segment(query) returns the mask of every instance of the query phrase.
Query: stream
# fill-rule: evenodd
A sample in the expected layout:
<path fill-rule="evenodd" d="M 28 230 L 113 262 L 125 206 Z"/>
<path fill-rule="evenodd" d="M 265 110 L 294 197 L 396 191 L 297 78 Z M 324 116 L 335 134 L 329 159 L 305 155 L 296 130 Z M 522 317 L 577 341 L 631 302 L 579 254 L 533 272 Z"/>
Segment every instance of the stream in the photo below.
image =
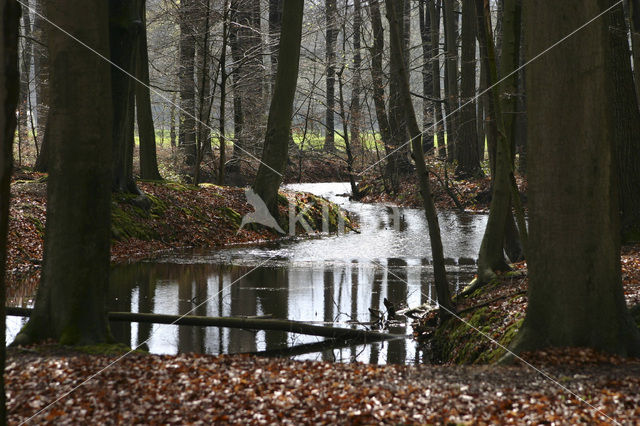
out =
<path fill-rule="evenodd" d="M 166 314 L 212 316 L 244 316 L 294 320 L 319 325 L 376 329 L 378 316 L 386 317 L 385 298 L 399 309 L 406 306 L 416 307 L 435 298 L 431 252 L 426 221 L 423 210 L 353 202 L 345 195 L 351 190 L 348 183 L 287 184 L 286 189 L 309 192 L 327 198 L 354 214 L 360 224 L 360 232 L 308 238 L 299 238 L 284 242 L 219 250 L 179 250 L 166 253 L 152 260 L 112 267 L 108 310 Z M 334 348 L 322 344 L 324 338 L 277 331 L 254 331 L 235 329 L 111 322 L 112 333 L 117 340 L 133 347 L 140 345 L 154 354 L 198 353 L 219 354 L 258 352 L 301 359 L 380 364 L 392 363 L 411 364 L 426 362 L 416 342 L 411 338 Z M 439 217 L 449 282 L 453 293 L 460 290 L 474 276 L 477 256 L 487 219 L 486 215 L 443 211 Z M 7 316 L 7 342 L 11 341 L 27 318 Z M 392 321 L 387 331 L 398 334 L 412 334 L 409 322 Z"/>

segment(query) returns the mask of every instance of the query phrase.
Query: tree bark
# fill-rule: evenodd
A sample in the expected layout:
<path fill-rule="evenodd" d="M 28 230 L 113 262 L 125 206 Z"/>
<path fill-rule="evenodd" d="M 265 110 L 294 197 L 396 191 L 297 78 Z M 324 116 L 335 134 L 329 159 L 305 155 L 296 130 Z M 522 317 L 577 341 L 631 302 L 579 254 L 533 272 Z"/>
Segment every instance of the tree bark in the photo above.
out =
<path fill-rule="evenodd" d="M 47 115 L 49 107 L 48 93 L 49 87 L 49 71 L 47 45 L 45 26 L 47 25 L 41 16 L 44 12 L 43 7 L 45 0 L 36 0 L 35 5 L 36 13 L 34 17 L 33 30 L 33 35 L 36 41 L 34 44 L 34 67 L 37 120 L 37 126 L 36 137 L 40 145 L 34 168 L 35 171 L 42 172 L 47 172 L 47 157 L 48 149 L 45 135 L 47 122 Z"/>
<path fill-rule="evenodd" d="M 636 356 L 640 354 L 640 334 L 626 308 L 621 281 L 619 223 L 614 149 L 615 101 L 613 83 L 609 77 L 610 55 L 609 24 L 606 19 L 599 19 L 563 43 L 563 49 L 553 50 L 529 66 L 527 74 L 528 114 L 528 135 L 537 142 L 529 146 L 529 215 L 531 231 L 530 249 L 528 255 L 529 281 L 529 302 L 524 323 L 512 346 L 516 352 L 533 350 L 544 347 L 590 347 L 610 353 Z M 527 40 L 527 58 L 535 55 L 612 4 L 611 0 L 568 0 L 563 2 L 539 3 L 524 2 L 524 28 L 547 28 Z"/>
<path fill-rule="evenodd" d="M 18 114 L 18 153 L 21 154 L 22 149 L 20 145 L 27 145 L 29 141 L 29 121 L 28 116 L 31 111 L 29 98 L 31 93 L 30 86 L 30 77 L 33 54 L 32 53 L 33 49 L 30 14 L 29 7 L 29 0 L 22 0 L 24 4 L 22 7 L 22 32 L 23 38 L 20 62 L 21 69 L 20 92 L 20 96 Z M 19 166 L 21 166 L 21 158 L 19 158 Z"/>
<path fill-rule="evenodd" d="M 325 133 L 324 152 L 335 152 L 335 75 L 336 51 L 336 43 L 338 35 L 337 19 L 336 12 L 337 4 L 336 0 L 325 0 L 326 49 L 326 104 Z"/>
<path fill-rule="evenodd" d="M 456 150 L 457 165 L 456 170 L 456 175 L 461 178 L 469 178 L 481 175 L 480 161 L 478 156 L 477 141 L 476 104 L 474 100 L 476 89 L 476 36 L 477 20 L 474 0 L 463 0 L 462 5 L 462 73 L 461 92 L 463 108 L 460 114 L 460 136 Z"/>
<path fill-rule="evenodd" d="M 436 102 L 427 100 L 430 99 L 440 98 L 440 94 L 435 95 L 434 88 L 434 67 L 432 66 L 434 46 L 439 42 L 432 42 L 431 13 L 431 9 L 427 4 L 427 0 L 419 0 L 419 23 L 422 47 L 422 59 L 423 63 L 422 67 L 423 93 L 423 128 L 426 132 L 423 136 L 423 151 L 428 152 L 434 148 L 434 110 L 439 104 Z"/>
<path fill-rule="evenodd" d="M 62 344 L 91 344 L 111 340 L 106 313 L 106 297 L 109 280 L 110 259 L 111 165 L 112 99 L 110 67 L 104 60 L 53 27 L 48 27 L 48 37 L 51 62 L 51 104 L 49 133 L 51 140 L 50 170 L 47 191 L 47 215 L 42 276 L 32 317 L 15 339 L 14 344 L 25 344 L 51 338 L 58 340 Z M 47 4 L 47 17 L 91 46 L 104 56 L 109 57 L 109 5 L 103 1 L 69 0 Z"/>
<path fill-rule="evenodd" d="M 233 12 L 231 33 L 232 37 L 232 53 L 235 64 L 234 75 L 234 96 L 238 97 L 238 110 L 240 121 L 237 127 L 235 138 L 239 148 L 245 151 L 234 150 L 234 164 L 248 152 L 254 155 L 259 155 L 263 143 L 265 107 L 263 88 L 265 77 L 262 55 L 262 44 L 261 19 L 259 11 L 260 2 L 253 0 L 232 0 L 232 7 Z"/>
<path fill-rule="evenodd" d="M 6 331 L 5 302 L 6 298 L 5 279 L 10 198 L 10 183 L 13 166 L 13 144 L 16 127 L 16 111 L 19 99 L 19 85 L 20 79 L 18 63 L 18 42 L 20 9 L 16 1 L 11 0 L 0 3 L 0 63 L 0 224 L 0 337 L 3 343 L 6 339 Z M 0 423 L 6 424 L 6 400 L 4 375 L 0 379 Z M 6 350 L 4 344 L 0 350 L 0 371 L 4 371 L 6 360 Z"/>
<path fill-rule="evenodd" d="M 361 47 L 362 25 L 361 0 L 354 0 L 353 33 L 353 70 L 351 94 L 350 111 L 351 137 L 351 145 L 354 150 L 361 150 L 360 130 L 362 119 L 361 103 L 360 100 L 362 89 L 362 83 L 361 70 L 362 62 Z"/>
<path fill-rule="evenodd" d="M 404 66 L 405 61 L 401 60 L 399 70 L 402 82 L 400 87 L 404 111 L 411 135 L 413 152 L 423 204 L 428 225 L 434 266 L 434 277 L 438 302 L 440 306 L 439 315 L 442 320 L 448 318 L 454 310 L 447 281 L 441 237 L 437 214 L 434 205 L 427 171 L 424 161 L 421 138 L 422 133 L 417 123 L 410 92 L 408 74 L 407 70 Z M 401 49 L 402 40 L 399 29 L 400 25 L 399 16 L 392 4 L 394 0 L 386 0 L 387 10 L 389 20 L 392 46 L 396 45 L 396 49 Z"/>
<path fill-rule="evenodd" d="M 290 132 L 294 97 L 297 85 L 304 4 L 303 0 L 284 0 L 283 7 L 282 28 L 280 42 L 280 52 L 274 93 L 272 98 L 262 158 L 253 187 L 254 191 L 262 198 L 271 213 L 275 218 L 279 218 L 278 208 L 278 190 L 282 180 L 287 161 L 288 144 Z"/>
<path fill-rule="evenodd" d="M 432 65 L 433 70 L 432 72 L 433 76 L 434 92 L 438 99 L 442 99 L 441 86 L 440 51 L 440 27 L 441 15 L 440 11 L 442 10 L 441 0 L 431 0 L 429 4 L 431 23 L 431 28 L 433 44 L 432 53 L 433 60 Z M 435 108 L 434 122 L 438 124 L 434 130 L 438 144 L 438 155 L 442 160 L 447 157 L 442 111 L 445 103 L 436 103 Z"/>
<path fill-rule="evenodd" d="M 384 76 L 383 69 L 384 31 L 379 4 L 378 0 L 369 0 L 369 6 L 373 37 L 373 41 L 371 49 L 371 72 L 373 87 L 372 88 L 376 117 L 387 157 L 385 174 L 387 179 L 390 183 L 392 190 L 396 191 L 398 185 L 396 160 L 398 156 L 393 151 L 391 139 L 391 131 L 386 109 Z"/>
<path fill-rule="evenodd" d="M 445 86 L 446 100 L 445 104 L 447 135 L 447 158 L 450 163 L 455 157 L 458 128 L 458 121 L 454 112 L 458 107 L 458 60 L 457 37 L 457 19 L 454 15 L 454 0 L 443 0 L 444 20 L 445 47 L 446 51 L 445 70 Z"/>
<path fill-rule="evenodd" d="M 640 111 L 634 85 L 627 34 L 627 27 L 623 7 L 620 5 L 609 13 L 611 57 L 611 77 L 614 82 L 615 97 L 616 101 L 614 105 L 616 124 L 613 128 L 618 167 L 617 173 L 620 199 L 622 241 L 640 241 L 640 162 L 638 154 L 640 150 Z"/>
<path fill-rule="evenodd" d="M 179 75 L 180 104 L 179 121 L 178 146 L 184 157 L 184 166 L 191 171 L 196 161 L 196 124 L 195 119 L 196 115 L 195 94 L 195 49 L 196 39 L 195 16 L 196 8 L 194 0 L 182 0 L 179 6 L 179 26 L 180 30 L 179 49 L 180 64 Z"/>
<path fill-rule="evenodd" d="M 135 98 L 139 138 L 139 147 L 140 175 L 141 179 L 156 180 L 162 179 L 158 170 L 155 133 L 152 111 L 149 84 L 149 61 L 148 54 L 145 5 L 147 0 L 142 0 L 138 3 L 140 8 L 138 14 L 142 19 L 142 25 L 137 47 L 136 76 L 143 84 L 135 83 Z"/>
<path fill-rule="evenodd" d="M 110 57 L 115 65 L 111 69 L 111 79 L 113 114 L 112 145 L 112 189 L 116 192 L 127 192 L 135 194 L 141 194 L 133 177 L 133 142 L 132 123 L 134 119 L 134 101 L 135 101 L 133 80 L 121 70 L 135 76 L 135 70 L 137 39 L 140 35 L 142 23 L 137 2 L 128 2 L 124 0 L 110 0 L 109 5 L 109 23 Z"/>
<path fill-rule="evenodd" d="M 487 283 L 496 278 L 496 272 L 510 269 L 505 260 L 504 251 L 505 228 L 510 210 L 510 184 L 509 177 L 511 170 L 511 158 L 510 147 L 507 141 L 502 116 L 501 105 L 498 88 L 492 88 L 493 99 L 492 106 L 497 126 L 496 168 L 492 178 L 492 197 L 489 216 L 478 257 L 478 282 L 482 284 Z M 491 87 L 498 79 L 490 17 L 489 0 L 476 0 L 476 6 L 479 19 L 479 34 L 486 49 L 485 63 L 489 72 L 487 85 Z"/>
<path fill-rule="evenodd" d="M 271 83 L 272 87 L 270 92 L 272 94 L 275 87 L 275 82 L 279 50 L 279 37 L 281 29 L 282 17 L 282 0 L 269 0 L 269 48 L 271 63 L 270 62 L 271 70 Z"/>

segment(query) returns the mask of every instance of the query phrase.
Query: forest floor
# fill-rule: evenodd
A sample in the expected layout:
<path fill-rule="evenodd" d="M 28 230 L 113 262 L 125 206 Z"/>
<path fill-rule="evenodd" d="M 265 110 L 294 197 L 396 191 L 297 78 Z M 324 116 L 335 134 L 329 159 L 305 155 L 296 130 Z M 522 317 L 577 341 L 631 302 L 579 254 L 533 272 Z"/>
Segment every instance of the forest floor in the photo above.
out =
<path fill-rule="evenodd" d="M 9 423 L 65 424 L 424 424 L 635 424 L 640 416 L 640 361 L 622 359 L 581 349 L 537 353 L 526 357 L 537 369 L 523 366 L 415 366 L 344 364 L 235 356 L 184 355 L 161 356 L 132 353 L 122 357 L 89 355 L 45 345 L 35 348 L 10 348 L 5 372 Z"/>

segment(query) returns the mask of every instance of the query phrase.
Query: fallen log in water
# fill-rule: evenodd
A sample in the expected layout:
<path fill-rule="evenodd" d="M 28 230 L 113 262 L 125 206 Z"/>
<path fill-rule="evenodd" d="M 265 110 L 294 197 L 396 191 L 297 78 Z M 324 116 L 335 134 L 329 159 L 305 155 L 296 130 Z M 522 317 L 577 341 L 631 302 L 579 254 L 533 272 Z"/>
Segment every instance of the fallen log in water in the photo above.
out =
<path fill-rule="evenodd" d="M 269 319 L 250 317 L 220 317 L 188 316 L 142 313 L 118 312 L 108 312 L 108 320 L 115 321 L 194 326 L 234 328 L 256 330 L 273 330 L 338 339 L 358 339 L 370 341 L 376 341 L 410 337 L 402 335 L 376 332 L 368 330 L 341 328 L 313 325 L 302 322 L 277 319 Z M 29 308 L 6 307 L 6 315 L 17 316 L 30 316 L 33 310 Z"/>

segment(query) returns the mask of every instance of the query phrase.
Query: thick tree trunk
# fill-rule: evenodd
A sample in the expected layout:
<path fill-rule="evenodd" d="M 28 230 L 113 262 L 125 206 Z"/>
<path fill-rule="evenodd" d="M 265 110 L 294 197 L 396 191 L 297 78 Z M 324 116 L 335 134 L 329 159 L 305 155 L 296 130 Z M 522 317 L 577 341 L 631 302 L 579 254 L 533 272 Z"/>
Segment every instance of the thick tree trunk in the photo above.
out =
<path fill-rule="evenodd" d="M 640 0 L 631 0 L 627 2 L 629 19 L 631 30 L 632 50 L 634 69 L 634 78 L 636 94 L 640 99 L 640 66 L 635 64 L 640 64 Z"/>
<path fill-rule="evenodd" d="M 200 172 L 201 164 L 205 156 L 212 156 L 210 119 L 211 115 L 211 109 L 215 92 L 215 84 L 212 92 L 210 81 L 211 79 L 210 75 L 212 62 L 210 52 L 211 8 L 211 0 L 207 0 L 199 7 L 198 12 L 200 16 L 198 26 L 199 30 L 196 39 L 197 76 L 198 92 L 196 134 L 196 158 L 192 174 L 194 184 L 197 185 L 201 182 L 201 176 Z M 217 73 L 214 78 L 217 79 Z"/>
<path fill-rule="evenodd" d="M 445 70 L 445 86 L 446 100 L 445 104 L 447 135 L 447 158 L 450 163 L 454 160 L 457 140 L 458 128 L 458 121 L 454 112 L 458 107 L 458 70 L 457 25 L 458 21 L 454 14 L 454 0 L 443 0 L 444 20 L 445 47 L 446 51 Z"/>
<path fill-rule="evenodd" d="M 109 22 L 110 58 L 116 66 L 112 66 L 111 73 L 112 103 L 113 107 L 112 154 L 112 191 L 140 194 L 133 176 L 133 142 L 132 125 L 134 118 L 134 87 L 133 80 L 121 70 L 135 76 L 135 67 L 137 47 L 137 39 L 140 35 L 142 23 L 139 14 L 138 2 L 118 1 L 109 1 Z"/>
<path fill-rule="evenodd" d="M 477 143 L 476 102 L 472 102 L 476 91 L 476 36 L 477 20 L 474 0 L 463 0 L 462 33 L 462 73 L 461 92 L 463 108 L 460 114 L 460 137 L 457 144 L 456 155 L 457 160 L 456 175 L 463 178 L 475 177 L 482 173 L 478 156 Z"/>
<path fill-rule="evenodd" d="M 264 126 L 265 106 L 263 88 L 265 79 L 264 66 L 262 56 L 262 44 L 261 19 L 259 11 L 260 2 L 253 0 L 232 0 L 232 7 L 233 12 L 232 21 L 232 53 L 235 64 L 234 77 L 234 96 L 238 96 L 239 108 L 238 112 L 242 112 L 235 137 L 239 148 L 245 150 L 236 152 L 234 148 L 234 156 L 237 160 L 248 152 L 253 155 L 259 155 L 262 145 L 264 134 Z"/>
<path fill-rule="evenodd" d="M 527 76 L 527 91 L 529 99 L 528 135 L 534 141 L 529 150 L 529 212 L 531 235 L 528 257 L 529 279 L 529 302 L 525 320 L 513 346 L 516 353 L 550 346 L 563 347 L 586 346 L 611 353 L 636 356 L 640 354 L 640 335 L 626 308 L 621 281 L 619 222 L 614 147 L 615 103 L 614 83 L 609 77 L 610 55 L 609 24 L 606 19 L 600 19 L 565 41 L 562 49 L 553 50 L 529 66 Z M 524 2 L 524 23 L 526 28 L 547 28 L 528 39 L 527 56 L 532 57 L 612 4 L 611 0 L 568 0 L 551 4 Z"/>
<path fill-rule="evenodd" d="M 6 339 L 5 298 L 6 300 L 5 279 L 10 198 L 10 183 L 13 166 L 13 144 L 16 127 L 16 111 L 19 99 L 19 91 L 18 42 L 20 10 L 18 4 L 12 0 L 0 3 L 0 55 L 0 330 L 0 338 L 3 343 Z M 4 375 L 0 379 L 0 424 L 6 424 L 6 398 L 4 380 Z M 5 344 L 0 349 L 0 371 L 4 371 L 5 367 L 6 355 Z"/>
<path fill-rule="evenodd" d="M 269 0 L 269 49 L 271 64 L 270 62 L 271 85 L 272 87 L 270 93 L 272 94 L 275 87 L 275 82 L 279 49 L 279 38 L 281 29 L 282 17 L 282 0 Z"/>
<path fill-rule="evenodd" d="M 478 257 L 478 280 L 480 284 L 486 283 L 496 278 L 496 272 L 510 269 L 505 259 L 503 250 L 505 235 L 505 230 L 510 212 L 510 185 L 509 176 L 511 172 L 511 158 L 510 147 L 507 141 L 502 118 L 501 104 L 498 90 L 495 86 L 492 90 L 493 98 L 492 105 L 498 131 L 498 137 L 496 153 L 496 165 L 495 172 L 492 177 L 492 197 L 489 216 Z M 490 87 L 498 79 L 495 58 L 495 49 L 493 43 L 489 5 L 488 0 L 476 0 L 477 11 L 479 22 L 479 33 L 482 43 L 486 48 L 486 55 L 485 62 L 489 73 L 487 82 Z"/>
<path fill-rule="evenodd" d="M 500 60 L 500 76 L 509 76 L 499 86 L 503 122 L 505 127 L 506 137 L 510 145 L 512 162 L 515 156 L 516 140 L 516 132 L 515 121 L 517 110 L 517 101 L 519 96 L 518 89 L 518 73 L 513 72 L 518 68 L 520 60 L 521 30 L 522 26 L 521 19 L 522 0 L 503 0 L 503 21 L 502 52 Z"/>
<path fill-rule="evenodd" d="M 51 62 L 51 105 L 49 130 L 51 141 L 50 171 L 47 192 L 47 215 L 42 276 L 32 317 L 15 339 L 14 344 L 24 344 L 52 338 L 63 344 L 91 344 L 111 340 L 106 313 L 106 297 L 109 280 L 110 258 L 111 165 L 112 99 L 110 67 L 102 59 L 53 27 L 49 27 L 48 39 Z M 47 17 L 94 48 L 102 55 L 109 57 L 109 12 L 107 3 L 101 1 L 69 0 L 47 4 Z"/>
<path fill-rule="evenodd" d="M 324 151 L 333 153 L 336 149 L 335 144 L 335 74 L 336 52 L 336 43 L 338 35 L 337 19 L 336 12 L 337 4 L 336 0 L 325 0 L 326 49 L 326 110 Z"/>
<path fill-rule="evenodd" d="M 282 180 L 287 161 L 287 155 L 293 109 L 293 102 L 297 84 L 304 4 L 303 0 L 284 0 L 283 7 L 282 28 L 280 42 L 280 52 L 274 92 L 270 108 L 262 160 L 253 187 L 254 191 L 262 198 L 271 213 L 275 218 L 279 218 L 278 207 L 278 190 Z"/>
<path fill-rule="evenodd" d="M 634 85 L 627 34 L 627 29 L 623 7 L 620 5 L 609 13 L 610 31 L 611 60 L 612 68 L 611 77 L 614 81 L 615 97 L 616 101 L 614 105 L 616 124 L 613 129 L 618 166 L 618 181 L 620 196 L 620 203 L 622 238 L 626 241 L 640 241 L 640 113 Z"/>
<path fill-rule="evenodd" d="M 405 174 L 410 171 L 411 167 L 409 162 L 410 144 L 407 143 L 409 139 L 409 133 L 407 121 L 404 111 L 404 100 L 401 94 L 402 78 L 400 74 L 400 68 L 407 67 L 407 56 L 404 50 L 406 46 L 406 39 L 404 29 L 405 25 L 401 23 L 398 29 L 402 43 L 390 45 L 390 62 L 389 66 L 390 70 L 389 85 L 389 122 L 391 138 L 391 143 L 394 153 L 392 162 L 395 168 L 395 173 L 400 174 Z M 389 8 L 394 7 L 395 16 L 397 16 L 405 22 L 403 18 L 404 8 L 404 1 L 397 0 L 392 3 L 386 2 L 387 16 L 389 16 Z"/>
<path fill-rule="evenodd" d="M 402 99 L 404 100 L 403 107 L 408 126 L 410 130 L 414 157 L 425 214 L 428 224 L 434 267 L 434 276 L 438 302 L 440 306 L 439 316 L 443 320 L 449 317 L 454 310 L 447 281 L 441 237 L 437 214 L 434 205 L 427 171 L 424 161 L 421 138 L 422 133 L 418 125 L 410 94 L 408 73 L 401 59 L 399 70 L 402 82 L 400 87 Z M 397 49 L 401 49 L 400 23 L 399 16 L 393 6 L 393 0 L 386 0 L 387 10 L 390 24 L 391 46 L 395 45 Z"/>
<path fill-rule="evenodd" d="M 141 33 L 138 39 L 138 54 L 136 62 L 136 76 L 143 84 L 135 83 L 135 93 L 138 129 L 139 137 L 139 147 L 140 175 L 141 179 L 158 180 L 162 179 L 158 170 L 155 133 L 151 104 L 149 84 L 149 65 L 147 41 L 146 20 L 145 6 L 146 0 L 142 0 L 139 4 L 139 15 L 142 19 Z"/>

